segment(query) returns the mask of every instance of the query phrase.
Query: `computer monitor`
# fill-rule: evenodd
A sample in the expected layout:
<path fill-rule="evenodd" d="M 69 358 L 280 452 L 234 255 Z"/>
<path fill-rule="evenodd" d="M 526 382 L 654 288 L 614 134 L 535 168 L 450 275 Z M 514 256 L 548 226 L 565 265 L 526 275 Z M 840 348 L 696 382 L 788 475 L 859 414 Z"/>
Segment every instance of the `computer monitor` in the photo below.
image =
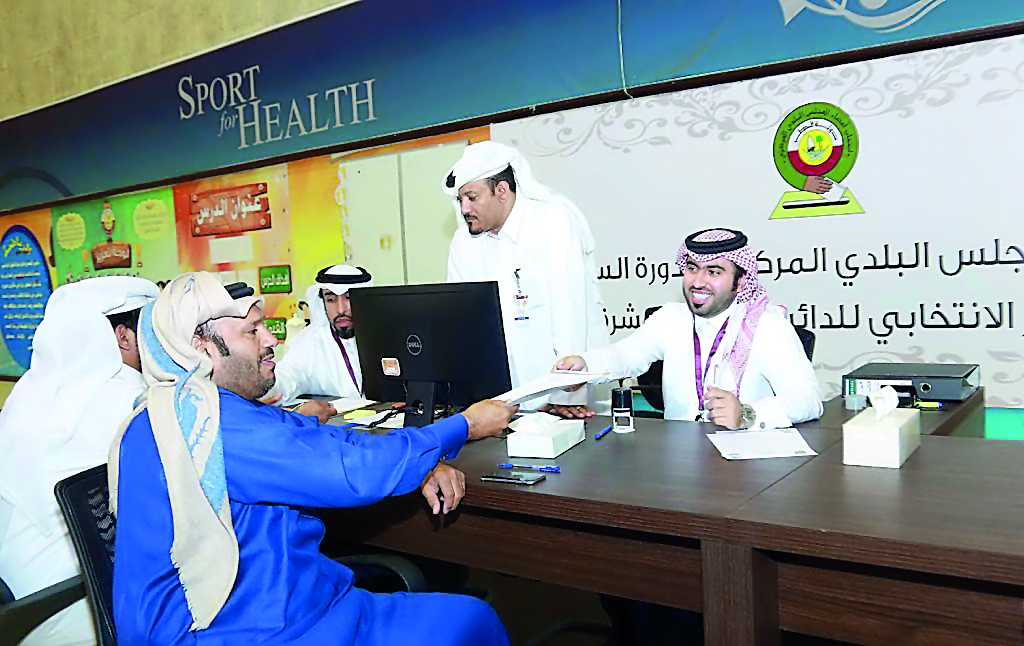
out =
<path fill-rule="evenodd" d="M 435 405 L 462 407 L 507 392 L 511 384 L 497 282 L 482 282 L 358 288 L 349 291 L 365 397 L 379 401 L 406 401 L 405 426 L 423 426 L 433 421 Z"/>

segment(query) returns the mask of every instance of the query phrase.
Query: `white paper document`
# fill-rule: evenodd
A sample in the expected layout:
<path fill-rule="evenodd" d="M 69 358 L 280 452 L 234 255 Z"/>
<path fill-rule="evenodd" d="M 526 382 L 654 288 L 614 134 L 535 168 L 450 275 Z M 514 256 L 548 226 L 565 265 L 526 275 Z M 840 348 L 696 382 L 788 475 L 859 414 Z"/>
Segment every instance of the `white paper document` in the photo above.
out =
<path fill-rule="evenodd" d="M 366 407 L 375 403 L 371 400 L 359 398 L 339 398 L 329 402 L 339 414 Z"/>
<path fill-rule="evenodd" d="M 404 413 L 397 413 L 374 428 L 396 429 L 404 428 Z M 385 417 L 391 411 L 383 411 L 371 416 L 358 418 L 350 421 L 363 426 L 367 426 Z"/>
<path fill-rule="evenodd" d="M 578 371 L 567 371 L 562 370 L 550 372 L 532 381 L 522 385 L 494 398 L 512 404 L 518 404 L 528 400 L 561 390 L 574 385 L 603 380 L 603 376 L 597 373 Z"/>
<path fill-rule="evenodd" d="M 807 457 L 817 455 L 809 446 L 795 427 L 785 429 L 758 431 L 723 431 L 706 435 L 725 459 L 732 460 L 789 457 Z"/>

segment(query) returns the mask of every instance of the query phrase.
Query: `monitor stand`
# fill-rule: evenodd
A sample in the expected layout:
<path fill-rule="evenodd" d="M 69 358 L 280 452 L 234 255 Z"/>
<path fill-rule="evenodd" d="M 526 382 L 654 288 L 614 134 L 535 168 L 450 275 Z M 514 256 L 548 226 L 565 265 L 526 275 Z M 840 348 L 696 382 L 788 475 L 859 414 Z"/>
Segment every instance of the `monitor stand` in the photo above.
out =
<path fill-rule="evenodd" d="M 421 427 L 429 425 L 434 421 L 433 416 L 436 400 L 436 382 L 407 381 L 406 410 L 404 417 L 404 427 Z"/>

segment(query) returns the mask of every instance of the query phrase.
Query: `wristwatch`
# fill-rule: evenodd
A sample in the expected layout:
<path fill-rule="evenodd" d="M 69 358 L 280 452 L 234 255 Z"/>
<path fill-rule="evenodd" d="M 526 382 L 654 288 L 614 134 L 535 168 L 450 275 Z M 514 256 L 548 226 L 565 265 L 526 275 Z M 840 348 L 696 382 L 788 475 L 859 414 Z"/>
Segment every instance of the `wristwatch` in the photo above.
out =
<path fill-rule="evenodd" d="M 755 425 L 756 419 L 756 413 L 753 407 L 748 404 L 741 404 L 741 414 L 740 427 L 746 429 L 751 428 Z"/>

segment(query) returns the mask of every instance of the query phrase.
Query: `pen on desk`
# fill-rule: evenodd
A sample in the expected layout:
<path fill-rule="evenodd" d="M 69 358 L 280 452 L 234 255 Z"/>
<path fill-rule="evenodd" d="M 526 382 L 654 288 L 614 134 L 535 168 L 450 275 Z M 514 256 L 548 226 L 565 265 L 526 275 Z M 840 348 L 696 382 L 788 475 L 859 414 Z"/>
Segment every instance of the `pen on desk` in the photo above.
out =
<path fill-rule="evenodd" d="M 938 410 L 943 408 L 943 402 L 922 401 L 918 401 L 916 405 L 919 409 L 930 410 Z"/>
<path fill-rule="evenodd" d="M 605 428 L 599 432 L 594 437 L 595 441 L 600 441 L 607 433 L 611 431 L 612 427 L 610 424 L 609 426 Z"/>
<path fill-rule="evenodd" d="M 505 469 L 520 469 L 538 471 L 552 473 L 560 473 L 560 466 L 534 465 L 521 465 L 506 463 L 498 463 L 496 468 Z"/>

